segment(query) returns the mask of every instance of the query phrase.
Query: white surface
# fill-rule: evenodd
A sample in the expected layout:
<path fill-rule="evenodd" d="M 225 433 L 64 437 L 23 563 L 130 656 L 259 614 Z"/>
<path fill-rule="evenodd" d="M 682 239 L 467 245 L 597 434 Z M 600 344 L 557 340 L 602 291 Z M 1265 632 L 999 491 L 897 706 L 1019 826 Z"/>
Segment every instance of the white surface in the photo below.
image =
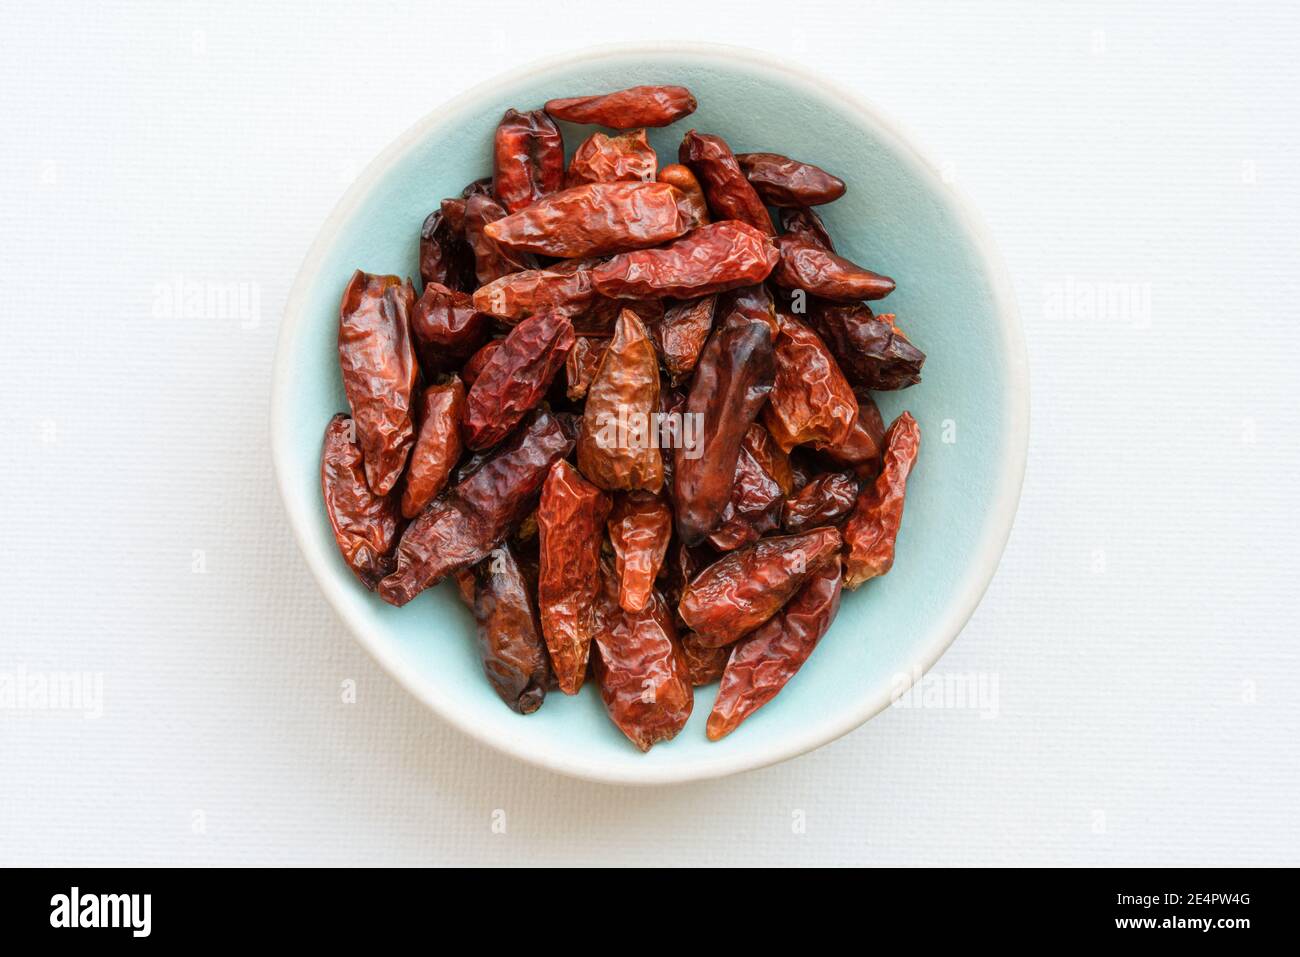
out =
<path fill-rule="evenodd" d="M 347 8 L 220 4 L 194 13 L 171 5 L 26 7 L 8 14 L 0 66 L 3 148 L 0 152 L 0 368 L 12 475 L 5 489 L 0 585 L 0 673 L 74 671 L 103 674 L 102 718 L 40 709 L 0 709 L 0 863 L 943 863 L 1300 864 L 1295 549 L 1298 408 L 1296 391 L 1300 124 L 1294 100 L 1300 13 L 1182 7 L 1165 13 L 1096 7 L 803 4 L 797 23 L 784 24 L 780 5 L 661 3 L 654 7 L 514 4 Z M 1019 289 L 1033 372 L 1033 440 L 1020 515 L 1001 569 L 982 605 L 937 671 L 997 680 L 997 709 L 893 709 L 828 748 L 777 767 L 714 783 L 646 791 L 584 784 L 520 765 L 466 740 L 394 686 L 330 615 L 295 549 L 270 478 L 266 428 L 269 374 L 279 310 L 302 255 L 334 202 L 366 160 L 433 105 L 510 64 L 599 41 L 670 38 L 681 33 L 792 54 L 859 90 L 917 134 L 981 209 Z M 163 289 L 181 281 L 205 291 L 240 283 L 256 307 L 247 318 L 169 308 Z M 1126 317 L 1087 310 L 1089 291 L 1129 289 L 1140 309 Z"/>

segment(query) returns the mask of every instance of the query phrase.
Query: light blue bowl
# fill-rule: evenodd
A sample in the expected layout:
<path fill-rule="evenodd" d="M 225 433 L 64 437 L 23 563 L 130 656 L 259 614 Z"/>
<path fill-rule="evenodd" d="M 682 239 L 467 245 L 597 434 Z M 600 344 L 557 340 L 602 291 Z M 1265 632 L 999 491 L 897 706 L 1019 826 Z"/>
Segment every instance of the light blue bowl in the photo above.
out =
<path fill-rule="evenodd" d="M 271 439 L 278 481 L 295 535 L 326 597 L 363 644 L 406 688 L 456 727 L 507 753 L 566 774 L 611 782 L 664 783 L 719 776 L 774 763 L 832 741 L 888 706 L 892 694 L 933 665 L 971 615 L 995 570 L 1014 518 L 1025 462 L 1028 427 L 1027 361 L 1011 290 L 995 251 L 967 207 L 895 126 L 854 94 L 767 54 L 724 46 L 676 45 L 600 48 L 537 63 L 475 89 L 433 111 L 375 159 L 334 210 L 304 261 L 286 306 L 274 371 Z M 898 289 L 882 304 L 928 356 L 921 385 L 876 396 L 887 421 L 909 409 L 922 427 L 922 451 L 913 474 L 893 571 L 845 596 L 838 619 L 807 664 L 777 697 L 721 742 L 708 742 L 703 730 L 717 687 L 698 688 L 693 718 L 676 739 L 642 755 L 607 719 L 597 692 L 589 686 L 573 699 L 553 692 L 535 715 L 517 716 L 498 700 L 481 673 L 471 619 L 448 583 L 399 608 L 390 607 L 357 584 L 338 553 L 323 510 L 318 469 L 323 430 L 332 413 L 347 410 L 336 357 L 336 325 L 340 295 L 353 269 L 417 276 L 417 229 L 438 200 L 490 171 L 490 142 L 505 108 L 534 109 L 548 99 L 653 83 L 686 84 L 700 101 L 695 115 L 649 136 L 663 163 L 675 161 L 678 142 L 690 127 L 722 135 L 736 151 L 776 151 L 820 165 L 848 182 L 847 196 L 820 209 L 841 253 L 897 280 Z M 570 152 L 592 130 L 564 126 Z"/>

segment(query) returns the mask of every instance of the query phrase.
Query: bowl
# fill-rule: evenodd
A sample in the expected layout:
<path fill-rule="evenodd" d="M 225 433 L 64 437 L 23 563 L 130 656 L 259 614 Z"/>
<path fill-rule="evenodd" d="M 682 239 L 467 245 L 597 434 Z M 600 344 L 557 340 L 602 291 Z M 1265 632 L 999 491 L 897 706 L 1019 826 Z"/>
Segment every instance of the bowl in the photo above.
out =
<path fill-rule="evenodd" d="M 995 250 L 967 206 L 897 126 L 853 92 L 767 53 L 711 44 L 605 46 L 540 61 L 485 83 L 432 111 L 377 157 L 338 203 L 307 255 L 287 300 L 273 372 L 272 449 L 277 480 L 294 534 L 326 598 L 351 631 L 387 671 L 442 718 L 493 748 L 556 772 L 606 782 L 652 785 L 722 776 L 779 762 L 827 743 L 869 720 L 938 659 L 970 617 L 995 571 L 1014 518 L 1024 471 L 1028 429 L 1028 366 L 1012 290 Z M 341 293 L 353 269 L 416 276 L 418 227 L 439 200 L 489 171 L 494 126 L 506 108 L 535 109 L 549 98 L 602 92 L 650 82 L 688 85 L 700 103 L 697 113 L 649 136 L 663 163 L 675 160 L 678 142 L 689 128 L 721 134 L 737 152 L 772 150 L 820 165 L 849 183 L 846 196 L 820 209 L 841 253 L 897 280 L 898 288 L 883 304 L 928 357 L 920 385 L 875 395 L 886 421 L 910 409 L 923 434 L 891 573 L 845 595 L 838 617 L 811 658 L 778 696 L 720 742 L 707 741 L 703 728 L 718 686 L 698 688 L 693 716 L 678 737 L 642 755 L 611 723 L 593 686 L 570 698 L 553 691 L 539 712 L 521 717 L 502 705 L 480 671 L 472 620 L 449 582 L 427 591 L 402 609 L 389 606 L 357 583 L 337 551 L 323 508 L 318 465 L 323 432 L 331 415 L 347 409 L 337 361 L 336 328 Z M 595 128 L 561 125 L 570 151 Z"/>

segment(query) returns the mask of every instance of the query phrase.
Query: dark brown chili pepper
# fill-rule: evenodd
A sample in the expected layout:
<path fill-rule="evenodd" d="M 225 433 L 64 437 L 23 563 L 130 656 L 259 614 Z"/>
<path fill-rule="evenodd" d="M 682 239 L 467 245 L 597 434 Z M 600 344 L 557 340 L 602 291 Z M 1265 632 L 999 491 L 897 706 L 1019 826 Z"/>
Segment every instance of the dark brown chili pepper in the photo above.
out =
<path fill-rule="evenodd" d="M 829 461 L 839 467 L 850 467 L 860 479 L 874 479 L 878 473 L 882 454 L 885 426 L 878 408 L 868 392 L 860 389 L 854 391 L 858 404 L 858 414 L 853 426 L 844 442 L 834 445 L 814 445 L 815 449 Z"/>
<path fill-rule="evenodd" d="M 746 177 L 730 147 L 721 137 L 691 130 L 685 136 L 679 148 L 678 158 L 680 163 L 689 167 L 701 183 L 709 208 L 717 220 L 741 220 L 771 238 L 776 232 L 764 203 Z"/>
<path fill-rule="evenodd" d="M 567 188 L 595 182 L 638 181 L 647 182 L 656 179 L 657 155 L 649 143 L 644 128 L 612 137 L 600 132 L 595 133 L 580 145 L 571 159 L 565 182 Z"/>
<path fill-rule="evenodd" d="M 509 322 L 515 322 L 542 311 L 550 311 L 573 317 L 590 309 L 594 296 L 589 268 L 595 263 L 574 259 L 545 268 L 512 273 L 480 287 L 472 294 L 475 308 Z"/>
<path fill-rule="evenodd" d="M 476 309 L 469 295 L 436 282 L 428 282 L 413 309 L 410 323 L 416 351 L 427 377 L 456 368 L 481 347 L 491 331 L 492 317 Z"/>
<path fill-rule="evenodd" d="M 845 559 L 847 587 L 854 589 L 870 578 L 886 574 L 893 565 L 896 541 L 903 515 L 907 480 L 919 452 L 920 430 L 910 414 L 904 411 L 891 425 L 886 433 L 883 468 L 875 482 L 864 487 L 844 528 L 844 538 L 847 546 Z"/>
<path fill-rule="evenodd" d="M 842 588 L 842 570 L 838 561 L 826 563 L 818 568 L 780 613 L 734 647 L 726 666 L 715 703 L 706 725 L 706 737 L 715 741 L 730 733 L 752 713 L 776 696 L 809 657 L 837 614 Z"/>
<path fill-rule="evenodd" d="M 675 187 L 686 197 L 692 212 L 692 218 L 696 225 L 708 225 L 711 221 L 711 216 L 703 190 L 696 176 L 687 166 L 680 164 L 669 164 L 660 169 L 657 176 L 658 181 L 670 184 Z"/>
<path fill-rule="evenodd" d="M 585 479 L 563 458 L 552 465 L 544 485 L 537 511 L 540 556 L 538 594 L 542 630 L 560 689 L 570 695 L 578 693 L 586 673 L 590 644 L 596 625 L 595 608 L 600 582 L 600 554 L 605 522 L 611 507 L 610 498 Z"/>
<path fill-rule="evenodd" d="M 675 737 L 688 720 L 693 707 L 693 692 L 687 663 L 677 638 L 672 618 L 664 599 L 656 592 L 641 612 L 625 612 L 617 603 L 617 585 L 612 571 L 606 562 L 603 568 L 601 605 L 595 637 L 597 652 L 592 659 L 592 671 L 611 721 L 642 751 L 648 751 L 654 744 Z"/>
<path fill-rule="evenodd" d="M 390 571 L 392 563 L 391 553 L 398 537 L 399 515 L 393 495 L 377 496 L 371 491 L 365 476 L 362 454 L 353 437 L 352 420 L 342 413 L 331 418 L 325 432 L 321 463 L 321 484 L 327 515 L 340 551 L 347 564 L 366 588 L 373 590 L 380 579 Z"/>
<path fill-rule="evenodd" d="M 791 456 L 781 448 L 765 427 L 757 422 L 747 428 L 741 445 L 777 483 L 783 495 L 789 496 L 797 485 L 793 471 Z"/>
<path fill-rule="evenodd" d="M 544 110 L 557 119 L 580 124 L 599 125 L 618 130 L 666 126 L 696 110 L 696 100 L 687 88 L 679 86 L 659 86 L 647 85 L 634 87 L 607 94 L 553 99 L 546 102 Z"/>
<path fill-rule="evenodd" d="M 548 654 L 541 632 L 528 579 L 509 544 L 504 543 L 474 567 L 456 573 L 456 581 L 462 598 L 476 620 L 479 649 L 486 677 L 500 698 L 515 712 L 528 715 L 541 707 L 550 679 Z"/>
<path fill-rule="evenodd" d="M 546 195 L 562 188 L 564 177 L 564 147 L 561 133 L 551 118 L 543 111 L 521 113 L 509 108 L 495 131 L 494 151 L 493 189 L 496 197 L 508 213 L 518 212 Z"/>
<path fill-rule="evenodd" d="M 792 317 L 786 316 L 775 346 L 776 380 L 762 415 L 765 425 L 780 447 L 788 453 L 795 445 L 814 443 L 837 445 L 847 441 L 857 414 L 857 400 L 851 388 L 827 347 L 812 330 Z"/>
<path fill-rule="evenodd" d="M 565 417 L 539 409 L 513 439 L 490 455 L 441 499 L 431 504 L 407 527 L 398 546 L 396 569 L 379 583 L 379 596 L 393 605 L 405 605 L 420 592 L 454 572 L 479 561 L 504 540 L 514 526 L 532 511 L 551 463 L 572 451 L 577 425 Z"/>
<path fill-rule="evenodd" d="M 709 534 L 709 542 L 720 551 L 730 551 L 756 541 L 764 534 L 779 527 L 783 498 L 781 487 L 742 443 L 730 498 L 721 516 L 719 526 Z"/>
<path fill-rule="evenodd" d="M 746 177 L 766 203 L 779 207 L 809 207 L 828 203 L 844 195 L 846 187 L 843 181 L 814 165 L 801 162 L 773 153 L 756 152 L 735 155 L 737 160 Z"/>
<path fill-rule="evenodd" d="M 815 529 L 801 534 L 765 538 L 748 547 L 728 554 L 698 574 L 683 593 L 678 610 L 684 622 L 695 632 L 702 643 L 713 646 L 729 644 L 749 633 L 775 615 L 820 565 L 837 559 L 841 544 L 841 535 L 834 526 Z"/>
<path fill-rule="evenodd" d="M 617 255 L 592 271 L 593 285 L 599 294 L 612 298 L 645 299 L 690 299 L 762 282 L 770 273 L 780 258 L 775 246 L 757 230 L 743 223 L 729 220 L 699 227 L 683 238 L 661 248 L 641 250 Z"/>
<path fill-rule="evenodd" d="M 437 283 L 452 289 L 462 290 L 473 287 L 474 274 L 473 253 L 464 240 L 463 229 L 464 201 L 443 200 L 444 207 L 430 213 L 421 226 L 419 249 L 419 270 L 423 284 Z M 445 203 L 460 203 L 458 210 L 454 208 L 449 218 Z M 453 220 L 458 212 L 459 225 Z"/>
<path fill-rule="evenodd" d="M 833 354 L 838 364 L 854 386 L 874 390 L 892 390 L 905 388 L 920 381 L 920 373 L 925 357 L 894 324 L 892 315 L 875 316 L 867 306 L 831 303 L 818 301 L 809 314 L 809 319 Z"/>
<path fill-rule="evenodd" d="M 772 330 L 766 322 L 735 310 L 712 333 L 699 360 L 684 412 L 699 424 L 695 449 L 679 442 L 674 454 L 674 493 L 677 533 L 689 546 L 697 543 L 716 527 L 730 498 L 742 439 L 771 391 L 774 376 Z"/>
<path fill-rule="evenodd" d="M 479 284 L 486 284 L 511 273 L 538 268 L 538 262 L 532 254 L 506 249 L 486 233 L 487 226 L 500 220 L 506 216 L 506 209 L 488 195 L 476 192 L 466 200 L 465 229 L 466 240 L 474 254 L 476 277 Z"/>
<path fill-rule="evenodd" d="M 519 212 L 487 224 L 484 228 L 485 235 L 500 246 L 515 251 L 564 258 L 579 258 L 602 255 L 657 245 L 681 236 L 693 225 L 683 213 L 684 197 L 671 185 L 655 182 L 598 182 L 563 190 L 543 198 Z"/>
<path fill-rule="evenodd" d="M 401 498 L 402 515 L 407 519 L 413 518 L 444 489 L 463 450 L 460 432 L 460 424 L 464 415 L 466 392 L 460 379 L 453 375 L 448 381 L 430 386 L 424 390 L 419 408 L 417 437 L 410 457 Z"/>
<path fill-rule="evenodd" d="M 525 414 L 541 401 L 555 376 L 563 366 L 575 340 L 572 324 L 567 317 L 556 313 L 538 313 L 513 328 L 499 349 L 493 352 L 470 388 L 466 403 L 464 434 L 467 447 L 476 451 L 490 447 L 505 438 Z"/>
<path fill-rule="evenodd" d="M 609 341 L 580 335 L 566 359 L 565 365 L 567 382 L 566 395 L 573 402 L 584 398 L 599 368 Z"/>
<path fill-rule="evenodd" d="M 711 684 L 721 678 L 732 651 L 731 646 L 712 647 L 704 645 L 693 633 L 688 632 L 681 636 L 680 642 L 687 665 L 688 674 L 691 684 L 695 687 Z"/>
<path fill-rule="evenodd" d="M 820 215 L 812 208 L 780 208 L 780 215 L 783 233 L 800 237 L 830 252 L 835 252 L 834 243 Z"/>
<path fill-rule="evenodd" d="M 651 596 L 656 578 L 664 561 L 672 532 L 672 510 L 660 495 L 643 492 L 628 492 L 618 495 L 607 523 L 609 535 L 615 557 L 615 568 L 619 584 L 619 605 L 627 612 L 641 612 Z"/>
<path fill-rule="evenodd" d="M 786 289 L 803 289 L 806 293 L 826 299 L 849 302 L 882 299 L 895 289 L 895 282 L 888 277 L 877 274 L 829 251 L 804 236 L 787 234 L 777 238 L 780 261 L 772 274 L 772 282 Z"/>
<path fill-rule="evenodd" d="M 859 482 L 851 472 L 824 473 L 813 479 L 785 501 L 782 513 L 782 526 L 787 532 L 794 533 L 821 526 L 836 523 L 853 509 L 859 490 Z"/>
<path fill-rule="evenodd" d="M 344 388 L 350 405 L 358 444 L 362 451 L 368 483 L 377 496 L 387 495 L 399 480 L 415 438 L 411 412 L 419 372 L 411 342 L 410 315 L 414 299 L 414 287 L 395 276 L 370 275 L 359 270 L 354 273 L 342 297 L 338 333 L 338 351 Z"/>
<path fill-rule="evenodd" d="M 712 328 L 717 302 L 716 294 L 675 304 L 665 310 L 663 320 L 650 327 L 662 363 L 672 383 L 676 384 L 688 377 L 693 371 Z"/>
<path fill-rule="evenodd" d="M 588 389 L 577 449 L 578 466 L 590 480 L 602 489 L 659 491 L 663 483 L 663 466 L 653 415 L 659 408 L 659 374 L 657 354 L 643 325 L 633 312 L 625 309 L 619 317 L 614 334 Z"/>
<path fill-rule="evenodd" d="M 583 315 L 575 318 L 575 329 L 582 334 L 598 337 L 612 337 L 614 327 L 623 309 L 632 310 L 648 329 L 662 321 L 664 314 L 664 302 L 659 299 L 643 299 L 639 300 L 608 298 L 598 294 L 594 297 L 591 309 Z"/>

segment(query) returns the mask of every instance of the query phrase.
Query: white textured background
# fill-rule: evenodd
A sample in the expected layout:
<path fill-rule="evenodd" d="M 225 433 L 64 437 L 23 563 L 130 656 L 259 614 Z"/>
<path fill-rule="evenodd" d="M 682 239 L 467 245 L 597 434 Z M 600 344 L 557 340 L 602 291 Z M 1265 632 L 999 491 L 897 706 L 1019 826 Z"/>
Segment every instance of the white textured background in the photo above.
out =
<path fill-rule="evenodd" d="M 315 863 L 1300 864 L 1297 538 L 1300 148 L 1300 15 L 1294 9 L 1023 4 L 543 3 L 307 5 L 31 4 L 7 10 L 0 48 L 0 377 L 8 471 L 0 501 L 0 670 L 103 672 L 104 715 L 0 709 L 0 864 Z M 814 755 L 724 781 L 660 790 L 625 790 L 568 780 L 512 762 L 446 728 L 384 675 L 331 616 L 297 553 L 273 485 L 266 432 L 269 379 L 280 309 L 299 262 L 334 201 L 373 154 L 440 101 L 510 66 L 593 42 L 676 38 L 740 43 L 796 57 L 864 93 L 910 128 L 983 212 L 1019 290 L 1033 373 L 1033 430 L 1022 507 L 999 575 L 939 671 L 998 679 L 997 716 L 967 710 L 893 710 Z M 243 317 L 169 315 L 160 285 L 242 283 L 256 307 Z M 345 680 L 357 682 L 357 703 L 340 701 Z M 1096 295 L 1129 311 L 1089 306 Z"/>

